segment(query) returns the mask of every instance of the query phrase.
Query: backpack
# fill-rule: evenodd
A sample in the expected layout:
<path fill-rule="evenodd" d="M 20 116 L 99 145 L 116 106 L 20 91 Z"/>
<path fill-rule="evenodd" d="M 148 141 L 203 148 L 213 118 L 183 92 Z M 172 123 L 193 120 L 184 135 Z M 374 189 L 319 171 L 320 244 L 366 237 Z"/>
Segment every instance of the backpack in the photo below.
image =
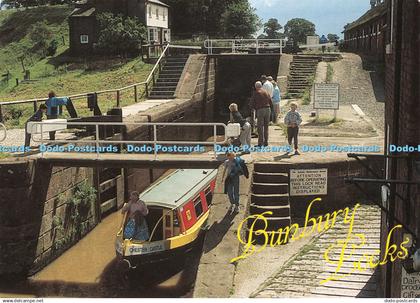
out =
<path fill-rule="evenodd" d="M 249 171 L 246 165 L 244 160 L 239 158 L 237 158 L 235 159 L 236 165 L 240 164 L 239 165 L 241 169 L 241 172 L 248 180 L 249 176 Z"/>

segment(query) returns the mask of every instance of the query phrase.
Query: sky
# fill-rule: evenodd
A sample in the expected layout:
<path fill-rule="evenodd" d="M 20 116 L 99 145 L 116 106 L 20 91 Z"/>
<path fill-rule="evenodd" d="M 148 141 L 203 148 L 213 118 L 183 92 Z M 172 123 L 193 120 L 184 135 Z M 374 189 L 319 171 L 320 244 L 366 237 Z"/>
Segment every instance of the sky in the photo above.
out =
<path fill-rule="evenodd" d="M 344 25 L 357 19 L 370 8 L 370 0 L 250 0 L 251 5 L 257 9 L 258 16 L 265 22 L 270 18 L 274 18 L 278 19 L 279 23 L 284 27 L 288 20 L 295 18 L 303 18 L 308 20 L 315 24 L 316 28 L 316 34 L 321 35 L 331 33 L 339 35 L 341 38 Z"/>

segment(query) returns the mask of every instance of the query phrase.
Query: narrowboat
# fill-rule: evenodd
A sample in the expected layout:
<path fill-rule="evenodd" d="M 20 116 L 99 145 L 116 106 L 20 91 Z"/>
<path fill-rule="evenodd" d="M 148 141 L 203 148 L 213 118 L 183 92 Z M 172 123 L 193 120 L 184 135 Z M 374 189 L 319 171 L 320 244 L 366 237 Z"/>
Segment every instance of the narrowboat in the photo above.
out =
<path fill-rule="evenodd" d="M 127 219 L 124 219 L 117 236 L 115 245 L 117 256 L 127 263 L 130 268 L 135 268 L 139 265 L 163 261 L 186 253 L 191 250 L 199 235 L 207 226 L 207 221 L 215 187 L 217 174 L 217 169 L 178 169 L 152 185 L 140 194 L 140 199 L 145 202 L 149 210 L 146 220 L 149 231 L 149 238 L 146 242 L 133 239 L 124 239 L 124 225 Z"/>

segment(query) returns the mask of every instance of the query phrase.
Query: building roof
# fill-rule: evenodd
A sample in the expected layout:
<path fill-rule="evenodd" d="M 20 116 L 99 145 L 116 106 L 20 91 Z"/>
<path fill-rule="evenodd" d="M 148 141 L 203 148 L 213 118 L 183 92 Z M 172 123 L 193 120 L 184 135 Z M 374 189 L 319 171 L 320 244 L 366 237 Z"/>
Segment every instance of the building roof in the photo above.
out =
<path fill-rule="evenodd" d="M 382 3 L 377 5 L 369 10 L 363 15 L 355 21 L 346 25 L 344 28 L 344 32 L 350 30 L 371 20 L 386 13 L 387 11 L 387 4 L 388 3 L 384 2 Z"/>
<path fill-rule="evenodd" d="M 147 0 L 147 2 L 149 2 L 157 4 L 163 6 L 168 7 L 170 6 L 158 0 Z"/>
<path fill-rule="evenodd" d="M 140 199 L 145 202 L 149 206 L 156 206 L 165 208 L 174 209 L 181 206 L 190 200 L 200 190 L 217 175 L 217 169 L 179 169 L 174 172 L 153 185 L 140 194 Z"/>
<path fill-rule="evenodd" d="M 96 9 L 93 7 L 90 7 L 86 8 L 75 8 L 71 14 L 70 13 L 70 17 L 88 17 L 92 16 L 95 12 Z"/>

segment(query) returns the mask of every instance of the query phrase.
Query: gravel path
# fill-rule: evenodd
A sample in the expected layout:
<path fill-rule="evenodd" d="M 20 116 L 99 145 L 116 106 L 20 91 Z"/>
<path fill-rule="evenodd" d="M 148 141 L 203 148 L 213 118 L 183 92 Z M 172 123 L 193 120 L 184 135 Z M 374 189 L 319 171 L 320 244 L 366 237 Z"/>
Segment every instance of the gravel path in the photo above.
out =
<path fill-rule="evenodd" d="M 383 83 L 381 86 L 380 81 L 371 81 L 374 73 L 363 69 L 363 65 L 360 56 L 350 53 L 342 53 L 343 59 L 339 61 L 331 63 L 334 71 L 333 82 L 340 83 L 340 99 L 342 104 L 356 104 L 363 110 L 366 115 L 372 119 L 376 127 L 382 131 L 384 131 L 384 126 L 385 104 L 382 102 L 378 102 L 377 98 L 381 98 L 384 94 Z"/>

